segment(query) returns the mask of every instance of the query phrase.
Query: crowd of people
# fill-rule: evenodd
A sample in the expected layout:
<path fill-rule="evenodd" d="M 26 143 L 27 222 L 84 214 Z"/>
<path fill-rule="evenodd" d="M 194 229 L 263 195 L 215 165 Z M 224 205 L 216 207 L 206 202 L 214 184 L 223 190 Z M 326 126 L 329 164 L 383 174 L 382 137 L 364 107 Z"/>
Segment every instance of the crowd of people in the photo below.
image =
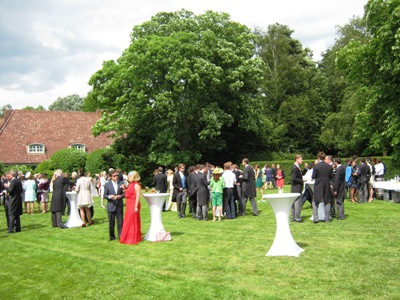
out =
<path fill-rule="evenodd" d="M 70 207 L 66 191 L 77 191 L 77 207 L 84 227 L 94 224 L 93 195 L 100 195 L 101 207 L 107 209 L 109 238 L 111 242 L 118 238 L 121 243 L 136 244 L 142 240 L 140 215 L 140 199 L 141 191 L 140 176 L 135 170 L 127 174 L 119 169 L 110 169 L 108 173 L 102 172 L 92 177 L 83 170 L 71 173 L 71 178 L 60 170 L 56 170 L 50 180 L 46 174 L 23 174 L 14 170 L 9 171 L 2 177 L 0 187 L 6 214 L 8 231 L 12 233 L 21 231 L 20 216 L 25 208 L 26 214 L 33 214 L 36 202 L 38 212 L 44 213 L 48 212 L 49 193 L 51 192 L 50 212 L 53 227 L 66 228 L 62 218 L 66 211 L 74 208 Z M 248 159 L 244 158 L 242 162 L 243 171 L 235 164 L 227 162 L 220 168 L 207 163 L 187 167 L 182 162 L 173 170 L 160 167 L 154 172 L 153 185 L 156 191 L 170 194 L 163 206 L 163 211 L 176 211 L 178 218 L 185 218 L 187 213 L 199 221 L 208 221 L 210 208 L 212 211 L 212 220 L 217 221 L 233 219 L 246 214 L 246 204 L 250 201 L 252 216 L 258 216 L 256 196 L 258 190 L 262 197 L 263 189 L 277 189 L 282 192 L 285 179 L 285 173 L 278 164 L 266 165 L 261 169 L 259 165 L 251 166 Z M 366 203 L 374 200 L 373 180 L 383 180 L 386 168 L 379 158 L 373 165 L 370 158 L 354 158 L 346 160 L 346 166 L 342 165 L 341 159 L 319 152 L 315 163 L 306 163 L 302 169 L 303 159 L 301 155 L 296 155 L 291 171 L 291 192 L 301 195 L 293 202 L 291 221 L 302 222 L 301 211 L 305 201 L 310 201 L 313 211 L 313 223 L 319 223 L 318 206 L 323 203 L 325 211 L 324 222 L 329 222 L 335 217 L 340 220 L 344 220 L 344 201 L 348 193 L 352 202 Z M 117 237 L 114 231 L 117 226 Z"/>
<path fill-rule="evenodd" d="M 346 165 L 342 165 L 342 160 L 339 158 L 333 158 L 323 152 L 319 152 L 314 163 L 306 164 L 303 170 L 299 167 L 303 164 L 303 159 L 301 155 L 297 155 L 291 171 L 292 182 L 291 185 L 291 192 L 300 193 L 300 195 L 295 201 L 292 207 L 292 211 L 291 222 L 303 222 L 301 215 L 301 210 L 303 205 L 307 200 L 311 203 L 313 211 L 313 222 L 317 224 L 320 220 L 318 214 L 318 208 L 323 202 L 324 210 L 324 221 L 329 222 L 334 218 L 341 220 L 345 220 L 344 206 L 344 202 L 348 194 L 352 202 L 365 203 L 374 201 L 376 195 L 376 191 L 373 187 L 373 181 L 384 180 L 384 176 L 386 169 L 381 159 L 376 159 L 374 165 L 369 157 L 359 159 L 356 155 L 346 160 Z"/>

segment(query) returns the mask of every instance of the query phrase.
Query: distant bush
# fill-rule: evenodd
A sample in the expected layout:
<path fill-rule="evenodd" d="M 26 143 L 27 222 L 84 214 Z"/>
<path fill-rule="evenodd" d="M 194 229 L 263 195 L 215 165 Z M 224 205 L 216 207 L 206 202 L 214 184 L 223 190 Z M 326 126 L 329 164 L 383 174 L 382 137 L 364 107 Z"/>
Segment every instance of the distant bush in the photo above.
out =
<path fill-rule="evenodd" d="M 254 161 L 249 163 L 254 167 L 257 164 L 259 164 L 261 169 L 267 164 L 271 167 L 271 164 L 275 164 L 275 167 L 278 163 L 285 172 L 285 184 L 291 184 L 291 177 L 290 173 L 293 163 L 294 165 L 294 154 L 292 160 L 286 160 L 264 161 Z M 400 175 L 400 169 L 396 168 L 392 157 L 386 157 L 371 157 L 371 160 L 373 163 L 376 158 L 380 158 L 386 166 L 386 170 L 385 179 L 388 180 L 392 178 L 396 175 Z M 308 163 L 316 161 L 315 159 L 304 159 L 301 168 L 304 169 L 304 163 Z M 345 165 L 347 158 L 342 158 L 342 164 Z"/>
<path fill-rule="evenodd" d="M 51 177 L 56 169 L 54 162 L 50 159 L 44 161 L 37 166 L 34 171 L 35 173 L 46 174 L 51 178 Z"/>
<path fill-rule="evenodd" d="M 14 166 L 8 166 L 3 168 L 4 172 L 7 172 L 13 169 L 18 170 L 16 171 L 21 172 L 25 175 L 28 172 L 33 172 L 32 168 L 30 166 L 22 165 L 12 165 Z"/>
<path fill-rule="evenodd" d="M 68 149 L 63 149 L 55 152 L 50 158 L 53 161 L 55 169 L 60 169 L 64 172 L 71 174 L 73 171 L 77 171 L 82 168 L 84 168 L 86 164 L 87 154 L 82 151 L 77 149 L 67 148 Z"/>
<path fill-rule="evenodd" d="M 102 171 L 104 171 L 108 172 L 109 168 L 114 166 L 113 159 L 114 152 L 112 149 L 108 148 L 101 148 L 96 150 L 95 150 L 87 155 L 86 166 L 86 171 L 91 173 L 92 175 L 98 173 Z"/>

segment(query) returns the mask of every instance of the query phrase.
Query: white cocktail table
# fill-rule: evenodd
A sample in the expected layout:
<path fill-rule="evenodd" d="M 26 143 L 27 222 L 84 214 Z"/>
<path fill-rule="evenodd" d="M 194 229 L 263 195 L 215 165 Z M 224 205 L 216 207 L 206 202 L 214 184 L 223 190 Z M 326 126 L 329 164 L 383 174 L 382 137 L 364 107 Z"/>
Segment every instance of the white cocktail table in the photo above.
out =
<path fill-rule="evenodd" d="M 289 225 L 289 216 L 292 205 L 296 198 L 300 196 L 300 193 L 281 193 L 277 194 L 273 194 L 263 195 L 263 198 L 267 200 L 272 207 L 275 214 L 276 220 L 276 233 L 274 241 L 271 247 L 266 256 L 294 256 L 298 257 L 300 253 L 304 251 L 304 249 L 300 248 L 294 240 L 291 233 Z"/>
<path fill-rule="evenodd" d="M 67 227 L 71 228 L 72 227 L 81 227 L 82 223 L 82 221 L 79 215 L 77 205 L 77 193 L 74 191 L 70 192 L 66 192 L 66 194 L 70 202 L 70 213 L 69 217 L 67 221 L 64 225 Z"/>
<path fill-rule="evenodd" d="M 142 195 L 146 200 L 149 204 L 151 216 L 151 220 L 150 227 L 145 237 L 146 240 L 151 241 L 157 241 L 157 233 L 164 229 L 161 216 L 162 208 L 163 204 L 167 197 L 169 197 L 169 193 L 147 193 Z"/>

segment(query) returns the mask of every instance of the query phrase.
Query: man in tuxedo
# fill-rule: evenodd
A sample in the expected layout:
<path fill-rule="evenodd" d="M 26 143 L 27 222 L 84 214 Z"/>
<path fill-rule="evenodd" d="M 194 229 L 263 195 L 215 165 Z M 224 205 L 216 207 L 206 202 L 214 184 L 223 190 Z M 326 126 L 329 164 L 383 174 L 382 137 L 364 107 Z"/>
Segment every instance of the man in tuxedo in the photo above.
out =
<path fill-rule="evenodd" d="M 22 195 L 23 189 L 22 184 L 18 177 L 18 172 L 14 169 L 9 171 L 9 176 L 10 180 L 6 185 L 5 183 L 5 187 L 8 192 L 9 196 L 7 201 L 8 215 L 9 222 L 8 225 L 8 233 L 20 232 L 21 230 L 20 216 L 23 212 L 22 203 Z"/>
<path fill-rule="evenodd" d="M 191 217 L 196 218 L 197 198 L 197 190 L 195 186 L 195 180 L 194 180 L 196 176 L 199 172 L 199 165 L 195 165 L 197 166 L 190 166 L 188 169 L 187 183 L 188 189 L 189 212 L 193 216 Z"/>
<path fill-rule="evenodd" d="M 55 171 L 56 178 L 53 182 L 53 189 L 50 208 L 52 221 L 52 226 L 55 227 L 62 228 L 60 229 L 66 228 L 62 222 L 62 216 L 65 210 L 67 196 L 66 198 L 66 194 L 67 188 L 68 186 L 72 187 L 76 184 L 73 182 L 68 180 L 68 178 L 63 176 L 62 170 L 59 169 Z"/>
<path fill-rule="evenodd" d="M 256 195 L 255 180 L 255 174 L 253 168 L 249 165 L 249 161 L 246 157 L 242 160 L 242 164 L 244 167 L 243 175 L 240 175 L 242 180 L 242 198 L 243 214 L 241 215 L 245 215 L 246 203 L 249 198 L 251 203 L 252 206 L 253 216 L 258 216 L 258 212 L 257 205 L 255 199 Z"/>
<path fill-rule="evenodd" d="M 196 196 L 196 218 L 199 220 L 207 220 L 208 212 L 209 191 L 208 186 L 207 176 L 205 173 L 205 166 L 202 164 L 198 166 L 198 173 L 193 173 L 192 178 L 194 193 Z"/>
<path fill-rule="evenodd" d="M 123 205 L 124 191 L 121 186 L 123 185 L 123 181 L 119 181 L 119 172 L 116 170 L 111 170 L 109 173 L 111 180 L 107 182 L 104 187 L 104 198 L 108 200 L 107 206 L 109 225 L 109 235 L 110 241 L 115 240 L 115 230 L 114 232 L 115 225 L 115 221 L 117 221 L 118 239 L 120 236 L 122 231 L 123 221 Z"/>
<path fill-rule="evenodd" d="M 295 161 L 292 167 L 291 172 L 292 183 L 291 184 L 291 193 L 300 193 L 300 194 L 292 205 L 291 212 L 292 215 L 291 220 L 293 222 L 303 222 L 302 217 L 301 219 L 302 200 L 302 196 L 303 184 L 304 182 L 300 166 L 303 162 L 303 159 L 301 155 L 296 155 L 295 157 Z"/>
<path fill-rule="evenodd" d="M 318 163 L 314 167 L 312 179 L 315 179 L 314 189 L 313 210 L 313 219 L 314 223 L 319 223 L 318 214 L 318 206 L 320 202 L 323 202 L 325 206 L 325 222 L 330 222 L 331 220 L 330 212 L 331 206 L 331 188 L 330 181 L 333 177 L 333 168 L 328 164 L 324 161 L 326 156 L 325 152 L 319 152 L 317 156 L 318 158 Z"/>
<path fill-rule="evenodd" d="M 336 198 L 336 206 L 337 218 L 340 220 L 344 220 L 345 217 L 344 212 L 344 204 L 346 192 L 345 181 L 346 169 L 341 164 L 341 159 L 339 158 L 335 158 L 334 161 L 336 169 L 336 172 L 334 180 L 334 195 Z"/>
<path fill-rule="evenodd" d="M 360 166 L 358 167 L 359 183 L 359 203 L 364 203 L 368 201 L 368 188 L 369 182 L 371 175 L 371 171 L 369 167 L 366 163 L 366 159 L 362 157 Z"/>
<path fill-rule="evenodd" d="M 237 201 L 237 205 L 238 207 L 235 206 L 235 215 L 238 216 L 243 215 L 243 208 L 241 200 L 242 196 L 242 192 L 241 181 L 242 183 L 241 175 L 243 175 L 242 169 L 241 171 L 236 164 L 233 164 L 232 167 L 232 171 L 234 174 L 236 178 L 236 183 L 234 186 L 234 200 Z"/>
<path fill-rule="evenodd" d="M 154 176 L 153 181 L 153 186 L 155 186 L 155 189 L 161 193 L 166 193 L 168 187 L 167 178 L 166 174 L 163 173 L 163 168 L 161 167 L 158 168 L 158 173 Z M 164 201 L 163 207 L 163 211 L 165 211 L 165 203 Z"/>
<path fill-rule="evenodd" d="M 177 207 L 178 215 L 179 218 L 184 218 L 186 209 L 187 197 L 188 184 L 186 175 L 184 173 L 186 165 L 182 163 L 178 165 L 178 172 L 175 173 L 173 179 L 173 185 L 174 189 L 173 192 L 172 201 L 177 203 Z"/>

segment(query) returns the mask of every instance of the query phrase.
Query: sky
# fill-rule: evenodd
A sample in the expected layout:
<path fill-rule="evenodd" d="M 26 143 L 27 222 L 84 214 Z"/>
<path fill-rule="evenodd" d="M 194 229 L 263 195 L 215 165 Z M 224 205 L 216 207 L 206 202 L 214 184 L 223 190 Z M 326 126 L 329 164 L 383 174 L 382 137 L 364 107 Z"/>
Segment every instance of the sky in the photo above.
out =
<path fill-rule="evenodd" d="M 102 67 L 103 61 L 117 60 L 129 45 L 132 28 L 143 23 L 159 12 L 171 12 L 185 9 L 197 14 L 201 14 L 208 10 L 228 13 L 233 21 L 241 23 L 252 29 L 258 27 L 266 30 L 269 25 L 277 23 L 289 26 L 294 32 L 292 36 L 314 52 L 314 61 L 321 60 L 321 54 L 334 44 L 338 26 L 344 26 L 353 16 L 362 16 L 367 0 L 245 0 L 106 0 L 0 0 L 0 107 L 9 104 L 16 110 L 28 106 L 37 107 L 41 105 L 46 108 L 59 98 L 74 94 L 84 97 L 90 89 L 88 82 L 91 76 Z"/>

